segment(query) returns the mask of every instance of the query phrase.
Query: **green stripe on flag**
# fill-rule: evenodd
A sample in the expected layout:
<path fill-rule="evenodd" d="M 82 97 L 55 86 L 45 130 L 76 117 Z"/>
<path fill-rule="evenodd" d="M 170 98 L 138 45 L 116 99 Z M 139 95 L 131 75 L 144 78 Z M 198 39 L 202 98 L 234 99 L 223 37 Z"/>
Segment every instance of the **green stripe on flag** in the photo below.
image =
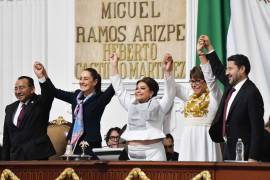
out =
<path fill-rule="evenodd" d="M 230 19 L 230 0 L 198 0 L 198 7 L 197 28 L 197 38 L 201 35 L 206 34 L 204 35 L 208 35 L 218 55 L 224 64 L 226 63 L 226 46 L 227 36 Z M 197 56 L 196 60 L 196 64 L 200 64 L 200 62 L 198 56 Z"/>

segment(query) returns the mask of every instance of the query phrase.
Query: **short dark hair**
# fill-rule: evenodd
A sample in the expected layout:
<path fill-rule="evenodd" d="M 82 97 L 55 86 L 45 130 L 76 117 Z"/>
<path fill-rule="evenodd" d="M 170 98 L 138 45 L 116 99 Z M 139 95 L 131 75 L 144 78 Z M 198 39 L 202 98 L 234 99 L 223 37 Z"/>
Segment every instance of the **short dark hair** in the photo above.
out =
<path fill-rule="evenodd" d="M 28 81 L 28 86 L 32 88 L 33 86 L 34 88 L 34 81 L 31 77 L 27 76 L 20 76 L 17 80 L 27 79 Z"/>
<path fill-rule="evenodd" d="M 95 91 L 97 92 L 101 92 L 101 77 L 99 73 L 93 68 L 88 68 L 84 69 L 84 71 L 88 71 L 94 80 L 97 80 L 97 84 L 95 86 Z"/>
<path fill-rule="evenodd" d="M 159 86 L 158 84 L 153 78 L 149 77 L 145 77 L 142 79 L 137 81 L 136 86 L 141 82 L 143 82 L 148 86 L 151 91 L 153 91 L 153 93 L 152 97 L 156 96 L 159 90 Z"/>
<path fill-rule="evenodd" d="M 166 135 L 166 139 L 170 138 L 174 144 L 174 140 L 173 136 L 169 133 L 167 134 Z"/>
<path fill-rule="evenodd" d="M 190 79 L 192 79 L 192 78 L 205 80 L 204 77 L 203 73 L 200 66 L 194 66 L 190 71 Z"/>
<path fill-rule="evenodd" d="M 118 127 L 112 127 L 114 128 L 110 128 L 107 133 L 105 138 L 106 144 L 109 140 L 110 136 L 112 132 L 112 131 L 116 131 L 119 135 L 119 137 L 121 133 L 121 129 Z"/>
<path fill-rule="evenodd" d="M 249 60 L 247 56 L 240 54 L 235 54 L 237 55 L 233 55 L 228 58 L 228 61 L 234 61 L 235 65 L 240 69 L 242 65 L 243 66 L 245 67 L 245 74 L 248 75 L 250 71 L 251 68 Z"/>

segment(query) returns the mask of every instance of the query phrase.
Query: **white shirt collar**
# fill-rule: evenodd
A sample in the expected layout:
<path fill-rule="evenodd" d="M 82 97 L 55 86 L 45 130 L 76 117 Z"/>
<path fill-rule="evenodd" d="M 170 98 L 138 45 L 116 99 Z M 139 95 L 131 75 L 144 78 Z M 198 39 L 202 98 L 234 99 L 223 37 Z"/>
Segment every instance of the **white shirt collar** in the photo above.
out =
<path fill-rule="evenodd" d="M 23 104 L 27 105 L 28 104 L 30 100 L 25 101 L 27 102 L 20 102 L 19 104 L 20 108 Z"/>
<path fill-rule="evenodd" d="M 237 83 L 234 87 L 234 89 L 238 92 L 245 82 L 246 82 L 247 78 L 244 79 Z"/>

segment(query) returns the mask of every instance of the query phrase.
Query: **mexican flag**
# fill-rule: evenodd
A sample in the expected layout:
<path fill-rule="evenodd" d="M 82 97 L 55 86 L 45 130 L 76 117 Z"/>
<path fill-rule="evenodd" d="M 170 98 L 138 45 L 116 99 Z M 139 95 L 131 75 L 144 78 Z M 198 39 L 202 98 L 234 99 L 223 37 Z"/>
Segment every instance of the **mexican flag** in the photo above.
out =
<path fill-rule="evenodd" d="M 214 47 L 217 53 L 224 64 L 226 63 L 226 58 L 234 54 L 244 54 L 249 58 L 251 65 L 251 70 L 249 77 L 256 85 L 259 89 L 263 97 L 265 109 L 265 120 L 268 120 L 270 113 L 270 0 L 198 0 L 197 29 L 197 37 L 203 34 L 205 34 L 209 36 Z"/>

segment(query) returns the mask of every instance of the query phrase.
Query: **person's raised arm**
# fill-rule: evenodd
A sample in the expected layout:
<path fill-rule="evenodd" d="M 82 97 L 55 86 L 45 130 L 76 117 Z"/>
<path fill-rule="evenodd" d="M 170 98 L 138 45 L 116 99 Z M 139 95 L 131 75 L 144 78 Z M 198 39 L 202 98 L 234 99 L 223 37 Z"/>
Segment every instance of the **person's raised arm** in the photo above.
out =
<path fill-rule="evenodd" d="M 118 75 L 118 61 L 119 59 L 116 53 L 113 53 L 110 58 L 110 68 L 111 66 L 110 75 L 113 76 Z"/>
<path fill-rule="evenodd" d="M 215 99 L 219 102 L 221 98 L 222 94 L 221 90 L 220 89 L 217 84 L 216 79 L 212 71 L 212 69 L 207 58 L 206 57 L 203 50 L 204 49 L 206 45 L 205 44 L 204 36 L 200 36 L 197 43 L 197 51 L 201 64 L 200 66 L 203 73 L 204 77 L 205 80 L 209 90 L 212 94 Z M 206 46 L 210 49 L 207 49 L 208 52 L 212 50 L 213 52 L 213 48 L 211 44 L 210 46 L 208 41 L 208 46 Z"/>
<path fill-rule="evenodd" d="M 175 92 L 175 96 L 184 101 L 187 101 L 189 97 L 189 92 L 188 87 L 187 89 L 184 85 L 180 84 L 175 84 L 175 88 L 176 88 Z M 164 58 L 166 58 L 165 56 Z"/>
<path fill-rule="evenodd" d="M 56 89 L 52 82 L 51 81 L 47 74 L 47 72 L 45 68 L 41 62 L 36 61 L 35 63 L 34 61 L 33 69 L 35 73 L 39 80 L 40 84 L 41 87 L 46 85 L 47 88 L 41 88 L 41 90 L 48 90 L 50 94 L 51 94 L 55 97 L 66 102 L 71 103 L 72 103 L 73 99 L 73 92 L 70 92 L 64 91 L 60 89 Z M 43 93 L 42 91 L 41 93 Z"/>
<path fill-rule="evenodd" d="M 204 43 L 204 47 L 207 51 L 206 58 L 208 59 L 212 69 L 213 73 L 218 80 L 224 85 L 227 85 L 228 83 L 228 79 L 225 73 L 226 68 L 221 62 L 219 58 L 214 50 L 214 49 L 208 36 L 204 35 L 201 35 L 199 39 L 201 38 Z"/>
<path fill-rule="evenodd" d="M 115 91 L 115 93 L 119 100 L 121 104 L 125 109 L 126 110 L 128 110 L 129 106 L 131 102 L 131 98 L 130 93 L 129 95 L 124 87 L 119 74 L 118 71 L 118 61 L 119 59 L 116 53 L 113 53 L 110 58 L 110 79 L 112 83 L 113 87 Z"/>
<path fill-rule="evenodd" d="M 163 60 L 164 78 L 165 82 L 164 83 L 165 90 L 164 91 L 164 95 L 160 101 L 160 105 L 163 112 L 166 113 L 169 111 L 173 103 L 175 97 L 175 93 L 176 89 L 175 86 L 175 82 L 174 78 L 171 74 L 173 67 L 173 62 L 172 55 L 168 53 L 166 53 Z"/>
<path fill-rule="evenodd" d="M 208 62 L 208 60 L 205 55 L 203 50 L 205 46 L 204 36 L 200 36 L 197 43 L 197 51 L 201 64 L 207 64 Z"/>
<path fill-rule="evenodd" d="M 214 51 L 214 48 L 211 42 L 209 37 L 206 35 L 201 35 L 200 38 L 202 38 L 204 42 L 204 47 L 206 48 L 207 52 L 208 53 L 212 53 L 210 52 Z"/>
<path fill-rule="evenodd" d="M 164 74 L 166 79 L 170 77 L 171 76 L 171 72 L 173 68 L 173 59 L 171 54 L 170 53 L 166 53 L 164 56 L 163 60 L 163 64 Z"/>
<path fill-rule="evenodd" d="M 43 65 L 43 64 L 37 61 L 35 61 L 33 67 L 34 72 L 36 75 L 38 79 L 42 79 L 45 78 L 44 81 L 48 78 L 48 76 L 46 70 Z"/>
<path fill-rule="evenodd" d="M 52 103 L 54 96 L 55 92 L 55 88 L 48 77 L 46 70 L 42 64 L 42 63 L 35 61 L 33 67 L 34 72 L 38 78 L 39 79 L 39 83 L 41 88 L 41 92 L 42 98 L 44 103 Z"/>

